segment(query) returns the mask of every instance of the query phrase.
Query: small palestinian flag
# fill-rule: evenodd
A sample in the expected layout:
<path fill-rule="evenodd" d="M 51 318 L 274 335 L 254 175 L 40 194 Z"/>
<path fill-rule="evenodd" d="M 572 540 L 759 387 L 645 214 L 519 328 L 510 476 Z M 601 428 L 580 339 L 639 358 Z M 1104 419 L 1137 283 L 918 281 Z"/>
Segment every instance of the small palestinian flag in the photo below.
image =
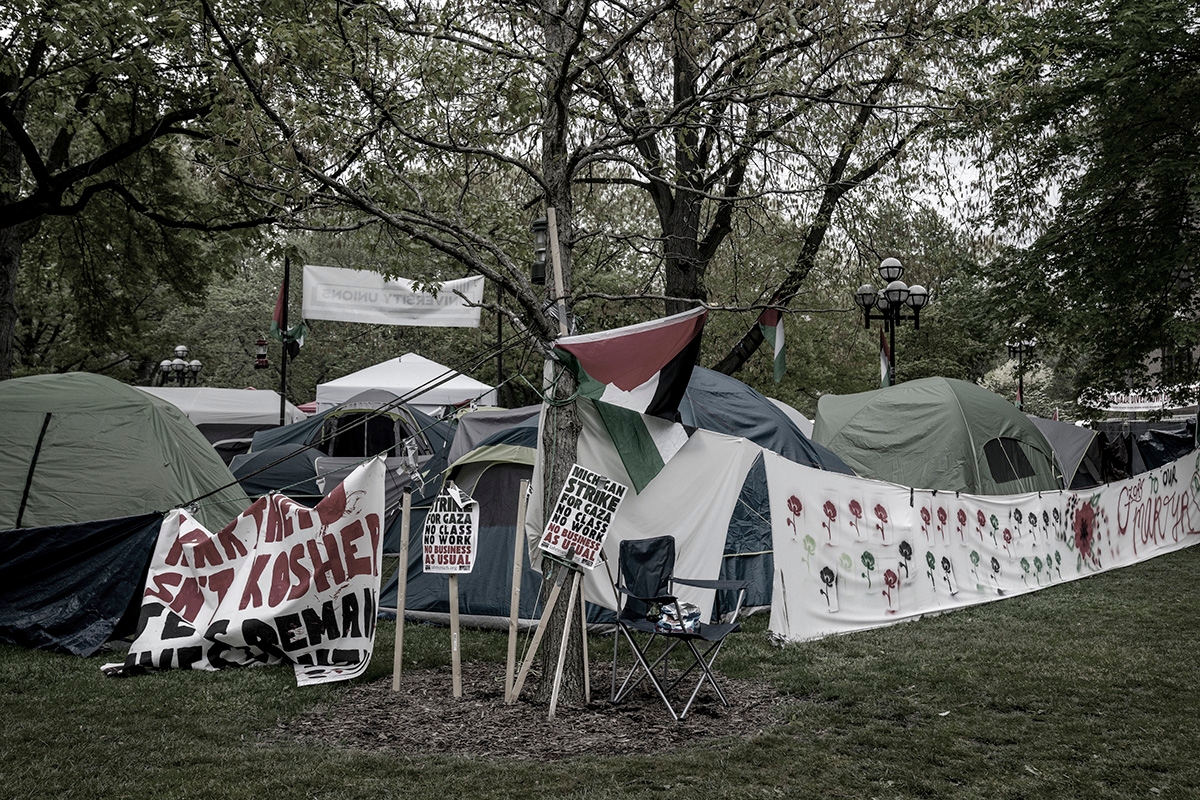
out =
<path fill-rule="evenodd" d="M 771 308 L 764 311 L 758 321 L 759 326 L 765 341 L 773 347 L 773 376 L 774 382 L 779 383 L 783 378 L 786 367 L 786 358 L 783 320 L 784 316 L 781 310 L 776 308 Z"/>

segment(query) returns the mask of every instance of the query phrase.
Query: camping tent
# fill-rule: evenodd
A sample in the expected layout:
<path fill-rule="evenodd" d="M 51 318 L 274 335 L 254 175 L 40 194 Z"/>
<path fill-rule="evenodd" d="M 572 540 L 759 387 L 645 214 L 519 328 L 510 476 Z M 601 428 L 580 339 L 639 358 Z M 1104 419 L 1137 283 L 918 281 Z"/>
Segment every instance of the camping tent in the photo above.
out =
<path fill-rule="evenodd" d="M 277 490 L 297 501 L 313 505 L 336 486 L 340 477 L 366 458 L 382 454 L 387 458 L 385 553 L 396 553 L 399 546 L 399 494 L 407 483 L 401 468 L 407 442 L 415 443 L 418 464 L 428 483 L 414 492 L 413 503 L 414 520 L 423 520 L 428 505 L 440 485 L 446 463 L 445 454 L 454 435 L 455 424 L 433 418 L 403 403 L 393 393 L 379 389 L 361 392 L 340 405 L 291 425 L 255 433 L 250 451 L 234 458 L 230 468 L 247 493 L 254 498 Z"/>
<path fill-rule="evenodd" d="M 849 395 L 827 395 L 819 398 L 813 438 L 833 450 L 860 475 L 910 487 L 992 495 L 1061 489 L 1062 483 L 1052 448 L 1031 420 L 1005 399 L 975 384 L 959 380 L 936 377 L 905 382 L 888 388 Z"/>
<path fill-rule="evenodd" d="M 381 389 L 394 393 L 407 405 L 434 416 L 439 416 L 449 407 L 474 402 L 480 405 L 496 405 L 496 392 L 492 387 L 419 355 L 408 353 L 317 386 L 316 395 L 317 411 L 324 411 L 342 403 L 366 390 Z"/>
<path fill-rule="evenodd" d="M 462 416 L 450 451 L 456 457 L 447 473 L 481 505 L 480 553 L 475 564 L 481 575 L 460 576 L 460 613 L 471 616 L 471 625 L 499 625 L 508 612 L 518 480 L 531 474 L 537 443 L 539 406 L 524 409 L 474 412 Z M 808 441 L 782 410 L 752 388 L 733 377 L 696 366 L 679 410 L 683 424 L 744 438 L 806 466 L 847 474 L 852 471 L 829 449 Z M 758 457 L 745 478 L 729 520 L 720 577 L 750 582 L 746 606 L 764 606 L 770 604 L 773 569 L 771 537 L 765 470 Z M 449 609 L 444 576 L 423 576 L 419 551 L 410 551 L 406 611 L 417 618 L 441 618 Z M 540 575 L 530 572 L 527 553 L 523 573 L 520 615 L 523 620 L 536 618 Z M 381 592 L 381 608 L 396 607 L 396 575 Z M 421 528 L 414 523 L 411 535 L 415 537 Z"/>
<path fill-rule="evenodd" d="M 478 554 L 473 572 L 459 576 L 459 611 L 464 624 L 480 627 L 499 627 L 507 624 L 511 595 L 517 509 L 521 481 L 531 479 L 537 444 L 538 418 L 529 408 L 510 411 L 472 413 L 461 417 L 453 448 L 465 447 L 459 442 L 476 441 L 447 471 L 447 477 L 479 504 Z M 424 525 L 411 527 L 405 610 L 412 618 L 442 620 L 449 611 L 448 583 L 444 574 L 425 574 L 419 536 Z M 527 623 L 540 616 L 539 593 L 542 577 L 532 570 L 522 537 L 522 567 L 520 619 Z M 394 609 L 396 605 L 398 576 L 402 573 L 398 569 L 381 592 L 380 607 Z M 493 429 L 492 435 L 479 439 L 480 432 Z"/>
<path fill-rule="evenodd" d="M 804 416 L 801 412 L 790 405 L 782 401 L 772 397 L 767 397 L 771 402 L 785 412 L 788 416 L 807 437 L 811 438 L 813 429 L 813 421 Z"/>
<path fill-rule="evenodd" d="M 1101 464 L 1104 437 L 1092 428 L 1028 415 L 1045 437 L 1053 449 L 1066 487 L 1076 489 L 1093 487 L 1104 483 Z"/>
<path fill-rule="evenodd" d="M 143 391 L 168 401 L 180 408 L 201 432 L 228 464 L 235 455 L 246 452 L 249 448 L 253 434 L 257 431 L 280 426 L 281 399 L 278 393 L 270 390 L 237 389 L 204 387 L 136 387 Z M 283 408 L 285 425 L 304 420 L 306 415 L 288 401 Z"/>
<path fill-rule="evenodd" d="M 0 530 L 69 524 L 166 511 L 202 497 L 196 513 L 206 526 L 217 531 L 249 505 L 249 501 L 213 448 L 175 405 L 109 378 L 87 373 L 69 373 L 21 378 L 0 382 L 0 404 L 4 420 L 0 428 Z"/>

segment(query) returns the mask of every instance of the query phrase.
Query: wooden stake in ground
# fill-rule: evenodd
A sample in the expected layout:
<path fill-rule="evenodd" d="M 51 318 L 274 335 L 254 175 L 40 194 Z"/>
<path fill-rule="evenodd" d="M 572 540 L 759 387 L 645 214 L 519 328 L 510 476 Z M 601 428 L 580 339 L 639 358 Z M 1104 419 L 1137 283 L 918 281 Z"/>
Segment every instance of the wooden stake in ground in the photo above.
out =
<path fill-rule="evenodd" d="M 572 613 L 579 590 L 579 585 L 581 577 L 581 572 L 577 570 L 572 570 L 573 574 L 571 588 L 567 605 L 568 613 L 563 628 L 558 659 L 555 672 L 548 717 L 550 721 L 554 719 L 564 670 L 568 644 L 570 637 Z"/>
<path fill-rule="evenodd" d="M 582 586 L 579 592 L 580 624 L 581 628 L 583 659 L 584 699 L 585 704 L 590 704 L 590 668 L 589 664 L 587 616 L 585 595 Z"/>
<path fill-rule="evenodd" d="M 524 479 L 520 483 L 514 551 L 510 609 L 508 650 L 505 677 L 505 704 L 513 703 L 512 692 L 515 678 L 516 652 L 518 637 L 519 609 L 523 555 L 525 551 L 524 528 L 529 481 Z"/>
<path fill-rule="evenodd" d="M 452 663 L 452 679 L 453 695 L 455 699 L 462 699 L 462 681 L 460 643 L 458 574 L 449 574 L 448 587 L 450 614 L 451 647 Z"/>
<path fill-rule="evenodd" d="M 410 486 L 406 486 L 403 492 L 401 530 L 401 538 L 397 585 L 396 621 L 392 691 L 399 691 L 401 674 L 404 631 L 404 613 L 406 605 L 407 572 L 412 491 Z"/>
<path fill-rule="evenodd" d="M 547 624 L 556 604 L 567 574 L 570 571 L 566 565 L 560 565 L 556 578 L 545 606 L 536 631 L 513 689 L 510 704 L 515 703 L 519 696 L 544 634 L 547 628 Z M 574 558 L 574 546 L 567 553 L 568 560 Z"/>

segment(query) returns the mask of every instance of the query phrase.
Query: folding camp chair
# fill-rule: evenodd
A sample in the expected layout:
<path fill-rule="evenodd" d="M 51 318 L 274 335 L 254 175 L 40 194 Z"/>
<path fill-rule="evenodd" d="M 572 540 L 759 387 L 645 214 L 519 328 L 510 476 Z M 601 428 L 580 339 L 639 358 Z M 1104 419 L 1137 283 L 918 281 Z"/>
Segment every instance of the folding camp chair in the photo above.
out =
<path fill-rule="evenodd" d="M 617 626 L 620 633 L 614 634 L 612 703 L 620 702 L 645 680 L 649 680 L 675 720 L 680 720 L 687 714 L 705 682 L 711 685 L 723 705 L 728 706 L 728 702 L 712 671 L 712 666 L 727 635 L 740 629 L 737 617 L 746 594 L 747 584 L 741 581 L 684 579 L 674 576 L 675 542 L 671 535 L 646 539 L 621 541 L 619 548 L 618 578 L 614 588 L 618 599 Z M 676 584 L 706 589 L 736 592 L 735 607 L 727 623 L 699 623 L 689 629 L 675 629 L 663 623 L 664 614 L 682 619 L 684 610 L 672 590 Z M 675 686 L 699 669 L 699 679 L 680 712 L 669 698 Z M 635 661 L 619 689 L 617 685 L 619 643 L 623 637 L 632 649 Z M 690 665 L 667 681 L 668 656 L 680 644 L 692 657 Z M 661 665 L 661 675 L 655 674 Z"/>

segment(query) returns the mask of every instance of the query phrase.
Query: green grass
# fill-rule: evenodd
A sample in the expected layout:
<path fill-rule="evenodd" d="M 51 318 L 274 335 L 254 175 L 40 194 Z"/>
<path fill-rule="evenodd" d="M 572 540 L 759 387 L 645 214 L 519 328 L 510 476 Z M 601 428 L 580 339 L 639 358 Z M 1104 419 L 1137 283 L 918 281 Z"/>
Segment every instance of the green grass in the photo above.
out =
<path fill-rule="evenodd" d="M 1008 600 L 885 629 L 777 648 L 767 642 L 765 615 L 755 617 L 721 654 L 722 671 L 734 677 L 765 679 L 793 700 L 781 725 L 756 738 L 724 738 L 662 752 L 649 740 L 645 757 L 591 757 L 544 763 L 442 756 L 400 757 L 318 747 L 261 743 L 277 722 L 336 699 L 345 685 L 296 688 L 291 670 L 275 668 L 215 673 L 158 673 L 127 679 L 106 679 L 98 667 L 114 655 L 81 659 L 0 646 L 0 753 L 4 767 L 0 797 L 427 798 L 787 797 L 820 798 L 1200 798 L 1200 696 L 1193 687 L 1200 654 L 1197 590 L 1200 548 L 1192 548 L 1127 569 Z M 405 670 L 448 664 L 446 631 L 413 624 L 405 629 Z M 461 645 L 467 658 L 504 661 L 504 633 L 467 631 Z M 383 623 L 366 681 L 391 674 L 393 625 Z"/>

